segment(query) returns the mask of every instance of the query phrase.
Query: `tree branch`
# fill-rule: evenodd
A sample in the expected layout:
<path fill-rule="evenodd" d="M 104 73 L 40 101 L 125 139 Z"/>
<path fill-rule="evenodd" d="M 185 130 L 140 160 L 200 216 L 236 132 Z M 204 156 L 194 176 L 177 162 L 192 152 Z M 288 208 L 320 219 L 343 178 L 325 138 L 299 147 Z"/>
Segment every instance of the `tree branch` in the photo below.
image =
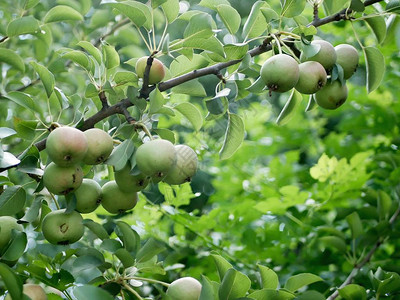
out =
<path fill-rule="evenodd" d="M 326 299 L 328 300 L 332 300 L 336 299 L 339 295 L 339 290 L 344 287 L 350 284 L 354 278 L 358 273 L 363 266 L 367 264 L 378 249 L 382 244 L 384 239 L 380 238 L 379 238 L 372 248 L 363 259 L 360 263 L 356 264 L 351 272 L 346 279 L 340 286 L 331 296 Z M 400 213 L 400 204 L 396 211 L 392 216 L 389 221 L 389 225 L 393 225 Z"/>

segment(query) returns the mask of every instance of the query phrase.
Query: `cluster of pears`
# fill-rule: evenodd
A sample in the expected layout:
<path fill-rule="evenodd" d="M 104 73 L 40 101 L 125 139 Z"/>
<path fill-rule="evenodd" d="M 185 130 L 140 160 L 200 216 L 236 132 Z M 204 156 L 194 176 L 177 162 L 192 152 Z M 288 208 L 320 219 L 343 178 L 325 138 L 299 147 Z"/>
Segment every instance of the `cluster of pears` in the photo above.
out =
<path fill-rule="evenodd" d="M 83 132 L 73 127 L 65 126 L 54 129 L 49 135 L 46 142 L 46 151 L 52 162 L 46 166 L 43 176 L 43 183 L 50 193 L 57 195 L 66 195 L 74 192 L 77 201 L 75 210 L 67 214 L 65 209 L 61 209 L 53 211 L 46 215 L 42 224 L 42 229 L 44 237 L 52 244 L 69 244 L 80 240 L 84 233 L 83 219 L 80 213 L 89 213 L 95 210 L 99 206 L 100 202 L 104 203 L 104 195 L 100 186 L 95 180 L 85 178 L 82 169 L 81 164 L 92 165 L 96 165 L 104 162 L 109 156 L 113 149 L 113 139 L 104 131 L 97 128 L 93 128 Z"/>
<path fill-rule="evenodd" d="M 322 40 L 313 40 L 310 44 L 319 47 L 319 51 L 311 57 L 306 57 L 303 52 L 300 58 L 301 62 L 299 65 L 292 56 L 285 54 L 281 54 L 275 55 L 265 61 L 260 72 L 261 77 L 270 91 L 280 92 L 280 93 L 288 91 L 294 88 L 299 92 L 303 94 L 313 94 L 314 99 L 319 106 L 323 108 L 332 110 L 338 108 L 346 101 L 348 94 L 348 90 L 345 81 L 351 77 L 355 72 L 358 65 L 359 57 L 357 50 L 352 46 L 348 44 L 343 44 L 333 47 L 329 42 Z M 332 76 L 328 76 L 332 71 L 335 64 L 343 70 L 343 82 L 337 78 L 333 80 Z"/>

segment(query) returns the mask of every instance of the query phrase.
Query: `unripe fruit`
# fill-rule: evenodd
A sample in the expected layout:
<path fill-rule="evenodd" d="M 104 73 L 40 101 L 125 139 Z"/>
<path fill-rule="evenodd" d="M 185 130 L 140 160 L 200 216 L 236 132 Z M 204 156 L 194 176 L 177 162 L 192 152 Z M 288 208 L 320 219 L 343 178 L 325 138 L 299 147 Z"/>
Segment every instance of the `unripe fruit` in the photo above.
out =
<path fill-rule="evenodd" d="M 116 182 L 121 191 L 128 193 L 129 192 L 137 192 L 142 190 L 148 185 L 150 178 L 142 173 L 135 175 L 130 174 L 131 168 L 131 164 L 127 163 L 124 168 L 118 171 L 115 171 L 114 175 L 115 179 Z"/>
<path fill-rule="evenodd" d="M 84 231 L 83 218 L 78 212 L 74 211 L 70 213 L 65 213 L 65 208 L 60 210 L 52 211 L 44 217 L 42 225 L 42 231 L 44 236 L 47 241 L 53 244 L 57 245 L 65 245 L 74 243 L 78 241 L 83 237 Z"/>
<path fill-rule="evenodd" d="M 279 54 L 271 57 L 265 61 L 261 69 L 260 74 L 262 79 L 270 91 L 285 92 L 293 88 L 296 84 L 299 78 L 299 69 L 298 64 L 295 59 L 288 55 L 284 54 Z"/>
<path fill-rule="evenodd" d="M 175 148 L 173 144 L 167 140 L 157 139 L 158 140 L 153 140 L 143 144 L 137 149 L 136 154 L 136 162 L 139 169 L 143 174 L 156 178 L 163 179 L 177 161 L 176 153 Z"/>
<path fill-rule="evenodd" d="M 105 210 L 112 214 L 117 214 L 131 209 L 136 206 L 138 200 L 138 196 L 136 192 L 125 193 L 121 191 L 115 181 L 110 181 L 103 185 L 102 189 L 102 193 L 103 197 L 101 203 Z"/>
<path fill-rule="evenodd" d="M 23 227 L 22 225 L 17 223 L 17 219 L 14 218 L 10 216 L 0 216 L 0 253 L 3 251 L 11 239 L 12 232 L 12 228 L 19 231 L 23 231 Z"/>
<path fill-rule="evenodd" d="M 190 182 L 192 177 L 193 177 L 197 170 L 197 166 L 198 160 L 197 155 L 193 149 L 188 146 L 184 145 L 176 145 L 175 148 L 177 155 L 177 160 L 175 164 L 171 169 L 163 180 L 165 182 L 169 184 L 175 185 L 182 184 L 186 182 Z"/>
<path fill-rule="evenodd" d="M 54 163 L 50 163 L 44 170 L 43 179 L 44 186 L 52 193 L 58 195 L 65 195 L 71 192 L 76 190 L 81 184 L 83 179 L 83 172 L 80 166 L 60 167 Z"/>
<path fill-rule="evenodd" d="M 168 288 L 166 293 L 170 298 L 172 300 L 198 300 L 200 296 L 202 287 L 201 283 L 197 280 L 191 277 L 184 277 L 179 279 L 178 279 L 171 283 Z"/>
<path fill-rule="evenodd" d="M 346 101 L 348 94 L 348 90 L 346 84 L 342 86 L 339 81 L 335 81 L 332 83 L 327 83 L 321 90 L 314 94 L 314 98 L 317 104 L 321 107 L 327 109 L 333 110 L 339 107 Z"/>
<path fill-rule="evenodd" d="M 318 62 L 327 70 L 331 70 L 333 66 L 336 62 L 337 57 L 335 49 L 329 42 L 322 40 L 314 40 L 310 43 L 313 45 L 320 45 L 320 50 L 313 56 L 308 58 L 304 57 L 304 55 L 301 56 L 301 61 L 314 61 Z"/>
<path fill-rule="evenodd" d="M 342 66 L 344 73 L 344 79 L 349 79 L 355 72 L 357 68 L 359 59 L 359 55 L 357 49 L 354 47 L 348 44 L 340 44 L 335 47 L 335 49 L 337 56 L 337 63 Z"/>
<path fill-rule="evenodd" d="M 103 162 L 108 158 L 111 153 L 113 149 L 113 140 L 110 135 L 106 132 L 100 129 L 96 128 L 92 128 L 84 132 L 87 139 L 88 145 L 88 149 L 84 158 L 83 157 L 83 162 L 88 165 L 95 165 L 99 164 Z"/>
<path fill-rule="evenodd" d="M 155 58 L 154 58 L 150 69 L 149 76 L 149 84 L 156 84 L 162 81 L 165 75 L 165 69 L 163 63 L 159 60 Z M 139 59 L 138 59 L 136 63 L 136 70 L 137 76 L 143 79 L 148 57 L 143 57 Z"/>
<path fill-rule="evenodd" d="M 27 296 L 32 300 L 46 300 L 48 299 L 46 294 L 44 290 L 40 285 L 34 284 L 24 284 L 23 287 L 23 294 Z M 13 300 L 10 294 L 8 294 L 5 299 L 6 300 Z"/>
<path fill-rule="evenodd" d="M 327 80 L 327 74 L 324 68 L 320 63 L 313 61 L 310 61 L 299 64 L 300 73 L 299 80 L 295 86 L 296 90 L 303 94 L 313 94 L 322 88 L 326 84 Z"/>
<path fill-rule="evenodd" d="M 95 180 L 91 179 L 84 178 L 81 185 L 75 192 L 76 199 L 77 201 L 75 210 L 81 213 L 90 213 L 94 211 L 100 204 L 102 199 L 102 191 L 101 187 Z"/>
<path fill-rule="evenodd" d="M 60 166 L 72 166 L 80 163 L 83 159 L 87 151 L 88 147 L 87 141 L 86 137 L 83 132 L 75 128 L 65 126 L 67 127 L 59 127 L 53 130 L 49 135 L 46 142 L 46 150 L 48 155 L 54 163 Z"/>

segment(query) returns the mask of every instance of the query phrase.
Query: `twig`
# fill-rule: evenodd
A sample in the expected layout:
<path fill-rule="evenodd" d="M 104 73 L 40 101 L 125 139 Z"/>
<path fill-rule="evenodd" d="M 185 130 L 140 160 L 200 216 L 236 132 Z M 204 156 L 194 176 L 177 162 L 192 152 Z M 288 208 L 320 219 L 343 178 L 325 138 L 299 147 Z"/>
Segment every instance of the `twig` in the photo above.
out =
<path fill-rule="evenodd" d="M 154 56 L 157 52 L 158 51 L 154 51 L 148 58 L 147 61 L 143 76 L 143 84 L 139 94 L 139 97 L 142 98 L 147 99 L 151 90 L 149 90 L 149 79 L 150 71 L 152 64 L 154 60 Z"/>
<path fill-rule="evenodd" d="M 101 91 L 99 94 L 99 98 L 102 104 L 102 108 L 103 110 L 108 108 L 109 106 L 108 102 L 107 97 L 105 94 L 105 91 Z"/>
<path fill-rule="evenodd" d="M 8 36 L 4 36 L 4 37 L 0 39 L 0 43 L 2 43 L 6 41 L 6 40 L 10 38 Z"/>
<path fill-rule="evenodd" d="M 132 288 L 127 284 L 125 283 L 124 282 L 123 287 L 126 289 L 134 295 L 140 300 L 143 300 L 143 298 Z"/>
<path fill-rule="evenodd" d="M 313 8 L 313 17 L 314 17 L 313 21 L 315 21 L 319 20 L 319 3 L 315 2 Z"/>

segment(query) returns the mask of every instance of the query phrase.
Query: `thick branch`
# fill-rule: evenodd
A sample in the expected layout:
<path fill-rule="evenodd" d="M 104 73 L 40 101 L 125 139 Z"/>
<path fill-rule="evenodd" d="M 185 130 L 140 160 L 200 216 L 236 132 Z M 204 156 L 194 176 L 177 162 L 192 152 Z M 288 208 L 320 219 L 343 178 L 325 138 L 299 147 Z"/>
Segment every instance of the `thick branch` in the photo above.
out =
<path fill-rule="evenodd" d="M 379 238 L 372 248 L 368 253 L 363 259 L 361 262 L 356 265 L 346 279 L 341 285 L 331 296 L 326 299 L 328 300 L 332 300 L 336 299 L 339 295 L 339 289 L 340 289 L 350 284 L 354 278 L 358 273 L 362 267 L 366 265 L 371 259 L 372 257 L 381 245 L 383 243 L 383 239 Z M 393 225 L 400 213 L 400 206 L 399 206 L 395 213 L 392 216 L 389 221 L 389 225 Z"/>

